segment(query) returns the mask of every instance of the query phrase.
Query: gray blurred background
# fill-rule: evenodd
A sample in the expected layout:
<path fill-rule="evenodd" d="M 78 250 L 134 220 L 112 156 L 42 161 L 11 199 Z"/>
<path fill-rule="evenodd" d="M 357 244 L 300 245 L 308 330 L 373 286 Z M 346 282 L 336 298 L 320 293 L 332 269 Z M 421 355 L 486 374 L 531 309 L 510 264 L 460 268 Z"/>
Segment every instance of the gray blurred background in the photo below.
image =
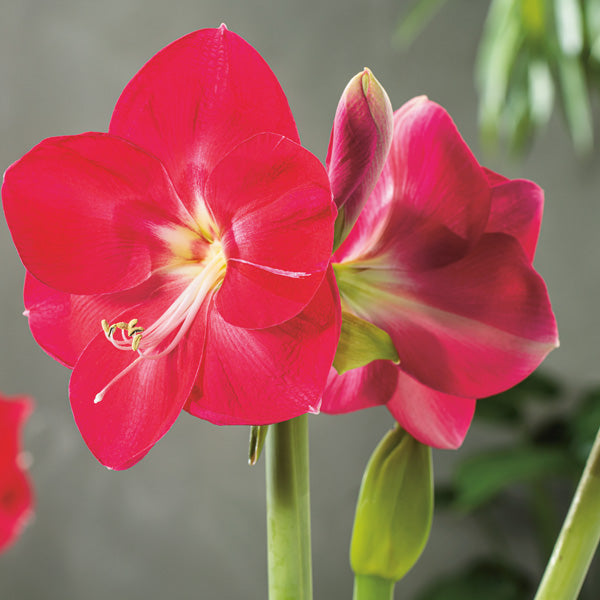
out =
<path fill-rule="evenodd" d="M 557 374 L 573 389 L 600 381 L 598 366 L 600 331 L 598 320 L 600 246 L 598 242 L 600 173 L 597 154 L 583 164 L 575 159 L 564 126 L 557 116 L 520 163 L 483 154 L 477 140 L 477 100 L 473 84 L 473 61 L 488 2 L 452 0 L 405 54 L 391 45 L 396 21 L 408 4 L 399 0 L 244 0 L 171 0 L 118 0 L 87 2 L 76 0 L 0 0 L 0 167 L 2 171 L 44 137 L 106 130 L 115 101 L 133 74 L 161 47 L 192 30 L 224 23 L 255 46 L 274 70 L 289 99 L 304 145 L 324 160 L 336 103 L 348 79 L 368 65 L 388 91 L 395 109 L 414 95 L 425 94 L 444 105 L 481 162 L 509 176 L 532 178 L 546 189 L 546 209 L 536 266 L 547 282 L 559 324 L 562 345 L 545 363 L 546 372 Z M 46 599 L 267 598 L 263 462 L 253 469 L 246 465 L 248 428 L 218 428 L 185 414 L 139 465 L 123 473 L 110 472 L 98 464 L 86 448 L 72 420 L 67 395 L 69 372 L 44 354 L 33 341 L 22 313 L 22 285 L 24 273 L 3 218 L 0 222 L 0 389 L 6 393 L 34 396 L 37 408 L 26 429 L 26 446 L 33 458 L 32 472 L 37 496 L 36 517 L 17 544 L 0 558 L 0 597 L 4 600 Z M 312 503 L 315 598 L 350 598 L 353 580 L 347 558 L 354 506 L 362 472 L 371 450 L 393 421 L 384 408 L 352 415 L 311 417 Z M 431 539 L 419 563 L 397 589 L 397 597 L 408 598 L 436 575 L 462 565 L 482 548 L 481 536 L 470 521 L 436 514 Z M 447 478 L 457 452 L 434 452 L 437 479 Z M 481 426 L 472 429 L 461 452 L 472 451 L 492 434 Z M 517 538 L 519 551 L 527 562 L 528 540 Z"/>

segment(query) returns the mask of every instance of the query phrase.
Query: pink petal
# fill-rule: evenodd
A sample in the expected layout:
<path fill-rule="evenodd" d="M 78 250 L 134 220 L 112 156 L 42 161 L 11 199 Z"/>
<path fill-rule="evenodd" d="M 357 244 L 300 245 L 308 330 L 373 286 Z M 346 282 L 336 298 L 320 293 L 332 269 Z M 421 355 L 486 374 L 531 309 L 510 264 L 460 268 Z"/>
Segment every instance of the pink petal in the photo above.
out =
<path fill-rule="evenodd" d="M 336 254 L 335 261 L 350 260 L 358 256 L 374 256 L 388 251 L 390 245 L 411 236 L 403 246 L 405 254 L 422 263 L 427 260 L 440 262 L 444 256 L 446 262 L 456 259 L 475 243 L 484 230 L 490 210 L 490 191 L 486 176 L 457 130 L 449 115 L 443 108 L 422 96 L 407 103 L 395 113 L 393 142 L 382 174 L 356 225 L 344 244 Z"/>
<path fill-rule="evenodd" d="M 533 261 L 541 224 L 544 200 L 543 190 L 533 182 L 525 180 L 508 180 L 493 187 L 491 209 L 486 231 L 490 233 L 498 232 L 512 235 L 519 241 L 530 261 Z"/>
<path fill-rule="evenodd" d="M 136 352 L 116 350 L 101 332 L 90 342 L 76 364 L 71 378 L 69 391 L 73 415 L 86 444 L 100 462 L 111 469 L 123 470 L 138 462 L 167 431 L 176 419 L 188 398 L 198 373 L 204 347 L 206 310 L 202 310 L 182 340 L 173 351 L 160 358 L 139 360 L 131 370 L 124 372 L 139 356 Z M 121 315 L 120 320 L 128 321 L 139 317 L 140 323 L 153 322 L 164 308 L 157 303 L 147 303 Z M 105 389 L 102 399 L 95 404 L 96 395 Z M 116 376 L 121 377 L 104 389 Z"/>
<path fill-rule="evenodd" d="M 32 514 L 33 496 L 31 484 L 28 477 L 20 463 L 22 428 L 32 409 L 32 401 L 26 397 L 6 398 L 0 394 L 0 552 L 4 551 L 15 541 Z"/>
<path fill-rule="evenodd" d="M 393 114 L 391 104 L 385 91 L 369 70 L 365 69 L 351 80 L 343 93 L 337 108 L 331 135 L 326 162 L 335 203 L 338 208 L 343 207 L 343 223 L 338 239 L 343 240 L 352 228 L 375 185 L 383 167 L 392 142 L 393 124 Z"/>
<path fill-rule="evenodd" d="M 5 213 L 15 244 L 26 267 L 34 276 L 53 288 L 76 294 L 104 293 L 133 287 L 148 278 L 153 268 L 161 266 L 165 259 L 164 244 L 157 235 L 156 226 L 182 222 L 186 215 L 160 163 L 154 158 L 127 142 L 105 134 L 90 133 L 77 136 L 48 139 L 42 142 L 6 171 L 2 193 Z"/>
<path fill-rule="evenodd" d="M 396 391 L 387 406 L 394 417 L 403 428 L 421 443 L 438 448 L 451 449 L 458 448 L 462 443 L 469 427 L 475 410 L 475 400 L 444 394 L 421 384 L 406 374 L 399 373 Z"/>
<path fill-rule="evenodd" d="M 379 301 L 374 293 L 372 302 L 359 316 L 367 318 L 390 334 L 398 350 L 401 368 L 424 384 L 448 394 L 470 398 L 478 398 L 498 393 L 514 385 L 531 373 L 558 343 L 557 331 L 544 282 L 534 270 L 515 238 L 501 234 L 486 234 L 475 248 L 464 259 L 441 268 L 412 274 L 409 283 L 399 281 L 394 292 L 381 294 Z"/>
<path fill-rule="evenodd" d="M 151 152 L 163 162 L 180 195 L 191 209 L 201 193 L 207 176 L 221 158 L 242 141 L 260 132 L 271 131 L 298 141 L 298 134 L 285 96 L 274 74 L 256 51 L 240 37 L 222 26 L 218 29 L 205 29 L 190 34 L 172 43 L 157 54 L 141 69 L 124 90 L 113 113 L 110 132 L 130 140 Z"/>
<path fill-rule="evenodd" d="M 228 323 L 213 309 L 210 314 L 206 351 L 201 380 L 187 409 L 193 414 L 217 424 L 268 424 L 283 421 L 308 412 L 318 412 L 323 391 L 335 352 L 340 332 L 341 316 L 335 280 L 331 270 L 312 301 L 301 314 L 281 325 L 267 329 L 251 330 L 236 327 Z"/>
<path fill-rule="evenodd" d="M 393 396 L 398 376 L 398 367 L 389 361 L 377 360 L 363 367 L 347 371 L 340 376 L 333 367 L 330 371 L 321 409 L 325 413 L 335 414 L 344 413 L 384 404 Z"/>
<path fill-rule="evenodd" d="M 245 327 L 268 327 L 282 322 L 298 314 L 313 296 L 321 282 L 331 254 L 335 213 L 326 172 L 314 156 L 292 141 L 277 135 L 267 133 L 258 135 L 239 145 L 218 165 L 210 176 L 204 197 L 219 228 L 228 263 L 228 271 L 217 299 L 217 306 L 223 317 L 232 324 Z"/>

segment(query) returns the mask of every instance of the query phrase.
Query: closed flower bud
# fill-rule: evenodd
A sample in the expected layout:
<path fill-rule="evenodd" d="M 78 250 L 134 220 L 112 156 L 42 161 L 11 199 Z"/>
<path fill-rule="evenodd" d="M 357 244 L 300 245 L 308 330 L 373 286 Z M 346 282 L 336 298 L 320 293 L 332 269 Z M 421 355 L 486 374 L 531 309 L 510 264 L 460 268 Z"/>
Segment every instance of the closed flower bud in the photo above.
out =
<path fill-rule="evenodd" d="M 358 580 L 365 577 L 376 581 L 387 580 L 391 586 L 408 572 L 416 562 L 425 546 L 431 527 L 433 508 L 433 485 L 431 455 L 430 447 L 421 444 L 397 426 L 385 436 L 373 453 L 363 477 L 357 506 L 351 546 L 351 564 Z"/>

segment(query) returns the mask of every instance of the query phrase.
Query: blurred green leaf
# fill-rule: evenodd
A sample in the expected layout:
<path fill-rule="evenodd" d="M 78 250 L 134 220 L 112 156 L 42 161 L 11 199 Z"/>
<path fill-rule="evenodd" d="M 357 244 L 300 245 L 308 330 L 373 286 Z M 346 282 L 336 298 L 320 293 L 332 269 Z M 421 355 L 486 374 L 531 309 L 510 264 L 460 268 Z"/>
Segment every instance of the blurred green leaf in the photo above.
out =
<path fill-rule="evenodd" d="M 575 56 L 580 54 L 583 49 L 583 18 L 580 5 L 578 0 L 554 0 L 555 16 L 555 21 L 558 37 L 560 47 L 563 53 L 568 56 Z"/>
<path fill-rule="evenodd" d="M 439 11 L 447 0 L 417 0 L 401 19 L 397 27 L 394 37 L 394 43 L 403 48 L 407 48 L 413 43 L 416 38 Z"/>
<path fill-rule="evenodd" d="M 521 16 L 524 28 L 525 28 L 529 36 L 540 40 L 545 34 L 547 23 L 547 16 L 546 12 L 547 8 L 547 0 L 521 0 Z"/>
<path fill-rule="evenodd" d="M 476 80 L 480 94 L 479 118 L 483 141 L 491 145 L 497 143 L 502 112 L 505 104 L 511 71 L 522 42 L 521 17 L 516 0 L 493 0 L 486 21 L 476 63 Z"/>
<path fill-rule="evenodd" d="M 454 478 L 456 494 L 455 507 L 464 510 L 472 510 L 492 500 L 507 487 L 519 482 L 539 480 L 550 475 L 562 474 L 571 470 L 572 463 L 567 454 L 560 448 L 536 447 L 530 445 L 485 452 L 468 458 L 457 467 Z"/>
<path fill-rule="evenodd" d="M 558 63 L 560 86 L 565 114 L 575 151 L 582 155 L 590 152 L 593 146 L 593 125 L 586 81 L 582 66 L 577 57 L 558 55 Z"/>
<path fill-rule="evenodd" d="M 545 126 L 549 120 L 552 112 L 554 101 L 554 84 L 549 66 L 545 60 L 539 59 L 534 59 L 529 64 L 528 73 L 529 95 L 531 120 L 537 128 Z"/>
<path fill-rule="evenodd" d="M 516 386 L 500 394 L 479 400 L 477 405 L 476 418 L 509 425 L 513 425 L 523 420 L 524 409 L 529 402 L 552 402 L 560 398 L 561 388 L 556 379 L 541 372 L 535 372 Z"/>
<path fill-rule="evenodd" d="M 436 583 L 426 588 L 424 592 L 417 595 L 417 600 L 520 600 L 531 597 L 535 589 L 533 584 L 525 572 L 515 566 L 502 564 L 496 561 L 483 559 L 472 564 L 464 569 L 447 577 L 439 579 Z"/>
<path fill-rule="evenodd" d="M 595 439 L 597 432 L 600 427 L 600 388 L 595 388 L 585 393 L 582 399 L 570 421 L 570 426 L 572 437 L 573 449 L 577 457 L 581 462 L 585 462 Z"/>

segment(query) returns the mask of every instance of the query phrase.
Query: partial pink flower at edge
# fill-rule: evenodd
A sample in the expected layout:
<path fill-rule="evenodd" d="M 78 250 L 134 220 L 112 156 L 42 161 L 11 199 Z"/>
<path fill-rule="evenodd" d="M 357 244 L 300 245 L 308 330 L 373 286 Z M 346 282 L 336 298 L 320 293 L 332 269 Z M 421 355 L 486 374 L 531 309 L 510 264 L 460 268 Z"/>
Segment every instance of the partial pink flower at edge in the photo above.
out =
<path fill-rule="evenodd" d="M 23 465 L 21 443 L 22 429 L 33 408 L 33 403 L 30 398 L 22 396 L 9 398 L 0 394 L 0 553 L 6 550 L 14 543 L 33 513 L 33 495 L 32 486 Z"/>
<path fill-rule="evenodd" d="M 215 422 L 255 425 L 282 421 L 319 408 L 322 392 L 335 351 L 340 324 L 338 291 L 329 266 L 336 211 L 325 170 L 316 158 L 298 144 L 294 121 L 280 86 L 263 59 L 245 41 L 224 28 L 203 30 L 174 42 L 149 61 L 127 86 L 115 108 L 109 134 L 95 133 L 44 140 L 7 171 L 2 192 L 6 217 L 17 248 L 26 268 L 25 305 L 33 335 L 46 351 L 73 370 L 69 394 L 75 419 L 86 442 L 99 461 L 113 469 L 125 469 L 140 460 L 172 424 L 183 408 Z M 306 361 L 304 344 L 319 348 L 318 360 Z"/>
<path fill-rule="evenodd" d="M 389 362 L 384 371 L 380 360 L 340 376 L 332 369 L 321 409 L 325 412 L 345 412 L 385 403 L 401 425 L 424 444 L 451 449 L 461 444 L 471 422 L 476 399 L 502 392 L 528 376 L 558 343 L 558 335 L 545 284 L 531 265 L 541 222 L 543 194 L 539 187 L 529 181 L 511 181 L 479 166 L 444 109 L 423 97 L 412 100 L 395 113 L 393 142 L 382 175 L 349 236 L 333 257 L 343 308 L 376 325 L 391 335 L 401 361 L 398 367 Z"/>

